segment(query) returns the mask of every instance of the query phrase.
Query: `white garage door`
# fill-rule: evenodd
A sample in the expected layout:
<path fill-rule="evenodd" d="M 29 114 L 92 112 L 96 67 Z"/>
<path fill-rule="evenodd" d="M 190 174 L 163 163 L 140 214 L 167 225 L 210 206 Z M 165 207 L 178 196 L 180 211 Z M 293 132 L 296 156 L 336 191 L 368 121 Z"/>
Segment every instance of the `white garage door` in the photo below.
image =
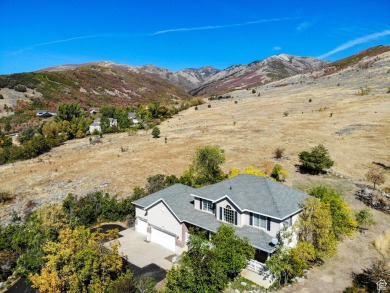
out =
<path fill-rule="evenodd" d="M 147 229 L 148 225 L 147 222 L 144 221 L 139 218 L 138 217 L 137 222 L 138 222 L 135 228 L 136 228 L 136 231 L 145 235 L 147 234 Z"/>
<path fill-rule="evenodd" d="M 151 234 L 151 242 L 157 243 L 158 244 L 171 251 L 175 252 L 175 236 L 170 235 L 166 233 L 156 229 L 152 227 Z"/>

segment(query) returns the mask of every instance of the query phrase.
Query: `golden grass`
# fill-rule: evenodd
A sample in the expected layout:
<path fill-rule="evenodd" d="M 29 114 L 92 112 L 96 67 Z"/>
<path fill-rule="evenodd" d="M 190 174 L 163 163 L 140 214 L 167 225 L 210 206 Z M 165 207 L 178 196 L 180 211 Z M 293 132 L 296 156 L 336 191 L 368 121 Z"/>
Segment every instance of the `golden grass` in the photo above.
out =
<path fill-rule="evenodd" d="M 386 258 L 389 258 L 390 256 L 390 231 L 385 231 L 384 233 L 378 236 L 375 240 L 374 245 L 377 250 Z"/>

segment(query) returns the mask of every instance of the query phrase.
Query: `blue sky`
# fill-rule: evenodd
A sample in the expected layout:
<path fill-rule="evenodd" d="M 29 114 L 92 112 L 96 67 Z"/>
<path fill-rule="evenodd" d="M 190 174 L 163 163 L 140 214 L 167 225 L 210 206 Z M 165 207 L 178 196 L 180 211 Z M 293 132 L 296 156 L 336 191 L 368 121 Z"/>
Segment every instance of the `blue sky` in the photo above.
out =
<path fill-rule="evenodd" d="M 345 0 L 332 1 L 258 1 L 174 0 L 155 1 L 151 0 L 115 0 L 105 1 L 97 0 L 63 1 L 57 0 L 37 1 L 1 0 L 0 5 L 0 74 L 31 71 L 51 66 L 105 60 L 132 65 L 153 64 L 174 70 L 192 67 L 196 68 L 209 65 L 222 69 L 234 64 L 247 63 L 277 54 L 284 53 L 302 56 L 311 56 L 333 61 L 350 55 L 370 47 L 381 44 L 390 45 L 390 0 L 353 1 Z"/>

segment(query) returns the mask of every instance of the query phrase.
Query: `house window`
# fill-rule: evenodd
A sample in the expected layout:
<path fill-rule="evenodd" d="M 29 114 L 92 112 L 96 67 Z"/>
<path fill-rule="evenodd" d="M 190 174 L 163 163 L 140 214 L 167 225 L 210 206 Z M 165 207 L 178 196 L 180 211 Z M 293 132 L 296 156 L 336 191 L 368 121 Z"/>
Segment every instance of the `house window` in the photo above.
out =
<path fill-rule="evenodd" d="M 231 208 L 228 204 L 223 210 L 223 217 L 224 221 L 233 224 L 235 224 L 235 211 L 231 209 Z"/>
<path fill-rule="evenodd" d="M 257 214 L 253 214 L 253 220 L 252 222 L 253 226 L 260 227 L 266 229 L 267 229 L 267 218 L 264 216 L 259 215 Z"/>
<path fill-rule="evenodd" d="M 205 211 L 213 213 L 214 211 L 214 205 L 211 201 L 207 200 L 203 200 L 202 203 L 202 209 Z"/>

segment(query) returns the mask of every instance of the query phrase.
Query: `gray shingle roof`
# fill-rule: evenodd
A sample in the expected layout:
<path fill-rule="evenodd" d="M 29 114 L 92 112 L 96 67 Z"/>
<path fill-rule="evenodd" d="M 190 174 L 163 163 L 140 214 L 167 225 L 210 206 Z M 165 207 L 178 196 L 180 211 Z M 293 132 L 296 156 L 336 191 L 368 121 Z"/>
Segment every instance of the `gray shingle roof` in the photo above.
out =
<path fill-rule="evenodd" d="M 241 174 L 237 176 L 210 186 L 206 186 L 201 188 L 195 189 L 192 195 L 204 198 L 216 202 L 227 196 L 243 211 L 245 210 L 269 216 L 281 220 L 301 210 L 301 202 L 308 197 L 308 195 L 277 182 L 273 181 L 268 178 L 245 174 Z"/>
<path fill-rule="evenodd" d="M 194 195 L 216 201 L 226 195 L 237 204 L 241 210 L 247 210 L 263 214 L 282 219 L 289 215 L 298 212 L 301 208 L 299 203 L 309 196 L 300 192 L 264 177 L 243 174 L 213 185 L 196 189 L 180 184 L 176 184 L 140 199 L 132 203 L 144 209 L 148 209 L 163 200 L 167 206 L 174 214 L 177 218 L 179 222 L 184 222 L 215 232 L 222 223 L 213 214 L 198 210 L 193 206 Z M 272 236 L 260 229 L 245 225 L 242 227 L 233 226 L 238 236 L 247 238 L 252 246 L 270 253 L 275 250 L 271 243 Z"/>

